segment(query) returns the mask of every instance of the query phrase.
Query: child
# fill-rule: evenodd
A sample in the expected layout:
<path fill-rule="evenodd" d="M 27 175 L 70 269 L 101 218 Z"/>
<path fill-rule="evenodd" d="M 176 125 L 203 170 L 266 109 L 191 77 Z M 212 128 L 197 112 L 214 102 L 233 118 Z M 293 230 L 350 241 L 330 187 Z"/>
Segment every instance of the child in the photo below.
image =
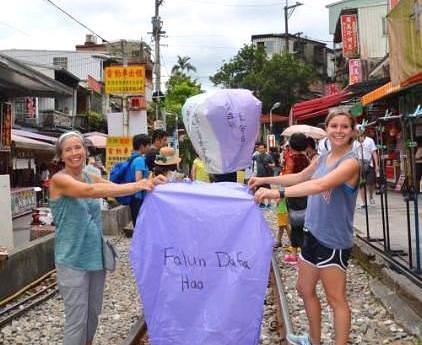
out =
<path fill-rule="evenodd" d="M 278 228 L 276 239 L 275 247 L 280 247 L 282 239 L 285 230 L 287 232 L 289 239 L 290 237 L 288 221 L 288 214 L 287 207 L 285 199 L 282 199 L 279 203 L 277 208 Z"/>

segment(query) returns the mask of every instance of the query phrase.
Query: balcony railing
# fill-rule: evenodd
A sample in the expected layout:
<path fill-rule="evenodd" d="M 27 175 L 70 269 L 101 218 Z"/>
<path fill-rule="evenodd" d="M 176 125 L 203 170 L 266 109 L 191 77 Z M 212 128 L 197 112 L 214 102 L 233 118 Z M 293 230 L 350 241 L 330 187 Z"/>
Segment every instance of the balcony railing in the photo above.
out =
<path fill-rule="evenodd" d="M 86 129 L 88 124 L 87 117 L 84 115 L 77 115 L 73 116 L 56 110 L 50 110 L 48 111 L 44 111 L 39 113 L 39 123 L 40 127 L 49 128 L 79 129 L 82 130 Z"/>

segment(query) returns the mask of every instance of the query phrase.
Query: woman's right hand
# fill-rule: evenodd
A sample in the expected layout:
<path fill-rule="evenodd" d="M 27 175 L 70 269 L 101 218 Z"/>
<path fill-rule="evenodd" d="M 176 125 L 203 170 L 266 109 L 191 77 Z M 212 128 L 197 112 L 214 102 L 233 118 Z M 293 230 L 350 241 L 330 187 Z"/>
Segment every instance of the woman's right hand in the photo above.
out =
<path fill-rule="evenodd" d="M 154 185 L 153 181 L 150 179 L 142 179 L 135 182 L 137 186 L 139 189 L 139 191 L 143 190 L 147 191 L 151 191 L 153 189 Z"/>

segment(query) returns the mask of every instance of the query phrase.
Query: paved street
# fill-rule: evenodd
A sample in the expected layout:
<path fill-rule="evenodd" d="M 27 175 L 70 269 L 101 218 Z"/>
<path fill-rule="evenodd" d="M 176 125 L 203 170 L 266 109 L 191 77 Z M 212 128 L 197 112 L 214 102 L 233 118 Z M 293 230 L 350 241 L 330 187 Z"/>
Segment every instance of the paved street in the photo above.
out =
<path fill-rule="evenodd" d="M 390 246 L 391 250 L 402 250 L 407 254 L 408 252 L 408 231 L 406 205 L 401 194 L 393 191 L 388 191 L 387 197 L 388 205 L 388 219 L 390 238 Z M 382 214 L 381 207 L 380 196 L 375 196 L 376 203 L 375 207 L 370 207 L 368 211 L 369 229 L 370 238 L 383 238 Z M 367 236 L 366 219 L 365 211 L 361 209 L 357 209 L 355 213 L 355 226 L 359 235 L 363 236 Z M 413 201 L 409 205 L 411 235 L 413 252 L 413 262 L 416 263 L 415 221 Z M 419 219 L 420 227 L 422 227 L 422 195 L 419 195 L 418 203 L 419 205 Z M 420 237 L 420 245 L 422 251 L 422 231 L 419 229 Z M 383 242 L 379 242 L 379 246 L 383 246 Z M 402 258 L 407 259 L 407 255 Z"/>

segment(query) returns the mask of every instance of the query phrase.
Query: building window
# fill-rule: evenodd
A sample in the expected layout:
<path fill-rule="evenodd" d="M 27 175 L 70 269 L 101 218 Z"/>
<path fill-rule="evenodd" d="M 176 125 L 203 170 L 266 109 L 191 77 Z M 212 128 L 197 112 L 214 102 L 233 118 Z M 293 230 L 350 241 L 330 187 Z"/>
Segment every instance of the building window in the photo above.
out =
<path fill-rule="evenodd" d="M 387 35 L 388 31 L 388 26 L 387 17 L 382 17 L 382 33 L 385 37 Z"/>
<path fill-rule="evenodd" d="M 68 58 L 66 57 L 53 57 L 53 65 L 56 66 L 61 67 L 65 69 L 67 69 L 68 63 Z"/>
<path fill-rule="evenodd" d="M 272 55 L 274 52 L 274 42 L 272 41 L 269 41 L 265 42 L 265 48 L 267 55 Z"/>
<path fill-rule="evenodd" d="M 258 48 L 264 48 L 265 50 L 265 42 L 258 42 L 256 43 L 257 47 Z"/>

